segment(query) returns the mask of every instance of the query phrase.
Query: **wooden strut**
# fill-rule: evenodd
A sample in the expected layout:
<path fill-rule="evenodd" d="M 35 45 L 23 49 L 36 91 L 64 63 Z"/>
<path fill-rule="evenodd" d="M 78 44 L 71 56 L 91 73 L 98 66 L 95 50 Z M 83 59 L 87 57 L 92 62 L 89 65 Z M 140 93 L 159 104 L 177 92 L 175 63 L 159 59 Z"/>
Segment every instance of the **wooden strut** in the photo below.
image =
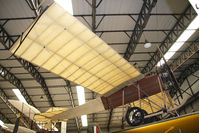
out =
<path fill-rule="evenodd" d="M 122 115 L 122 128 L 124 128 L 125 115 L 124 110 L 124 89 L 126 88 L 123 88 L 122 93 L 122 108 L 123 106 L 122 111 L 123 114 Z"/>
<path fill-rule="evenodd" d="M 159 78 L 161 83 L 164 84 L 165 89 L 164 90 L 165 94 L 167 97 L 171 106 L 174 107 L 174 105 L 172 101 L 172 99 L 168 91 L 167 84 L 166 86 L 163 80 L 164 79 Z M 160 72 L 161 76 L 163 76 L 162 73 L 161 74 Z"/>
<path fill-rule="evenodd" d="M 149 100 L 148 99 L 148 103 L 151 109 L 152 113 L 154 113 L 152 106 Z"/>
<path fill-rule="evenodd" d="M 183 99 L 182 93 L 177 81 L 173 73 L 173 72 L 166 61 L 166 60 L 162 52 L 158 46 L 157 47 L 157 48 L 160 53 L 160 54 L 162 57 L 165 63 L 165 64 L 169 71 L 171 77 L 174 81 L 172 82 L 176 85 L 174 86 L 178 88 L 177 89 L 182 99 Z"/>
<path fill-rule="evenodd" d="M 163 99 L 165 109 L 166 107 L 167 109 L 166 99 L 165 94 L 162 87 L 159 76 L 158 77 L 158 82 L 161 92 Z"/>
<path fill-rule="evenodd" d="M 155 105 L 159 107 L 161 110 L 162 107 L 149 99 L 148 96 L 141 88 L 140 91 L 140 92 L 145 93 L 143 94 L 147 96 L 146 98 L 145 96 L 145 98 Z M 136 86 L 133 87 L 138 88 Z"/>
<path fill-rule="evenodd" d="M 137 83 L 138 94 L 139 100 L 139 106 L 141 109 L 141 97 L 139 84 Z"/>

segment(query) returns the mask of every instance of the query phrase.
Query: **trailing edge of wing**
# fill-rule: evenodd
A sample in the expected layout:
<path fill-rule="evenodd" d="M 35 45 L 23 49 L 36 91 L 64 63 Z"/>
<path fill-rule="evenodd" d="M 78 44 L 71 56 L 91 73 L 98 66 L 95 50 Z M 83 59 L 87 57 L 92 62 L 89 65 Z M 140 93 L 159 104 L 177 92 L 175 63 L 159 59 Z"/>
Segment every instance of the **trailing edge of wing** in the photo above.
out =
<path fill-rule="evenodd" d="M 13 100 L 9 99 L 8 101 L 17 109 L 24 114 L 24 115 L 32 120 L 33 120 L 34 115 L 37 114 L 41 113 L 39 110 L 32 106 L 28 104 L 22 102 L 18 100 Z"/>
<path fill-rule="evenodd" d="M 81 115 L 85 115 L 93 113 L 98 113 L 96 112 L 104 111 L 105 109 L 100 97 L 99 98 L 92 100 L 91 100 L 84 104 L 76 107 L 74 108 L 69 109 L 65 111 L 63 111 L 63 112 L 53 116 L 54 117 L 51 117 L 53 121 L 57 121 L 65 119 L 69 119 L 77 117 L 80 117 Z"/>

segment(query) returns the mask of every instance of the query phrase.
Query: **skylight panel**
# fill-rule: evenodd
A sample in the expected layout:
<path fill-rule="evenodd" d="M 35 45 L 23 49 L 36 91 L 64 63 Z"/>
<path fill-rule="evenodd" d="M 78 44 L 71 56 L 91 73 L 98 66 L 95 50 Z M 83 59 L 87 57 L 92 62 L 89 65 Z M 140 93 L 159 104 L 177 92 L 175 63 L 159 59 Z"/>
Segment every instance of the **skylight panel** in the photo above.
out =
<path fill-rule="evenodd" d="M 176 41 L 171 47 L 165 54 L 164 57 L 166 60 L 167 62 L 171 57 L 172 59 L 172 57 L 176 52 L 177 51 L 181 48 L 184 44 L 195 32 L 199 27 L 199 16 L 196 16 L 196 17 L 189 25 L 184 32 L 180 35 Z M 157 66 L 163 65 L 164 63 L 163 59 L 161 57 L 161 59 L 157 64 Z"/>
<path fill-rule="evenodd" d="M 27 102 L 21 93 L 19 89 L 12 89 L 12 90 L 15 94 L 19 100 L 20 101 L 24 103 L 29 104 Z"/>
<path fill-rule="evenodd" d="M 78 101 L 79 105 L 81 105 L 85 103 L 85 96 L 84 87 L 80 86 L 76 86 L 77 95 L 78 97 Z M 87 117 L 87 115 L 83 115 L 81 116 L 82 126 L 88 126 Z"/>
<path fill-rule="evenodd" d="M 57 3 L 68 12 L 72 15 L 73 15 L 73 11 L 72 0 L 53 0 Z"/>

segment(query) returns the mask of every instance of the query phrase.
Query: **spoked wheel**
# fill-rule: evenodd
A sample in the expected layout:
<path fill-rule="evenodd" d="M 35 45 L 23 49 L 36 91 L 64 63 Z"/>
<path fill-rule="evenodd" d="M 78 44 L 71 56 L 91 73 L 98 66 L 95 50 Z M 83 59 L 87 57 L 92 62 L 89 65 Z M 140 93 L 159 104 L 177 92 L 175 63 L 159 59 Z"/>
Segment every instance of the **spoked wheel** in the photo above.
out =
<path fill-rule="evenodd" d="M 144 118 L 144 114 L 142 110 L 143 109 L 141 109 L 138 107 L 131 107 L 133 108 L 129 108 L 127 111 L 126 116 L 127 123 L 132 126 L 136 126 L 141 124 L 142 123 Z"/>

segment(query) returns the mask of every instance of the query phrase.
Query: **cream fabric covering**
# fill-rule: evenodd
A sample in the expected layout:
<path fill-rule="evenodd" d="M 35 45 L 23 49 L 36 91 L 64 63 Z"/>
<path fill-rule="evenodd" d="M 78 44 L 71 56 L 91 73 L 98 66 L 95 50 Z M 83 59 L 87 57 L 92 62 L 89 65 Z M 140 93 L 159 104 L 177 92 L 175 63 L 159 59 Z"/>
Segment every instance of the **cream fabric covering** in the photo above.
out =
<path fill-rule="evenodd" d="M 39 110 L 32 106 L 28 104 L 22 102 L 18 100 L 8 100 L 14 107 L 24 114 L 24 115 L 32 120 L 33 120 L 34 115 L 42 112 L 39 111 Z"/>
<path fill-rule="evenodd" d="M 141 74 L 132 66 L 115 51 L 110 47 L 101 39 L 80 22 L 80 21 L 68 13 L 56 3 L 54 3 L 40 16 L 42 17 L 36 19 L 30 27 L 26 30 L 24 34 L 14 45 L 11 49 L 12 53 L 16 52 L 15 55 L 58 75 L 64 78 L 82 86 L 100 94 L 104 94 L 113 89 L 126 82 L 135 78 Z M 34 27 L 30 30 L 32 25 Z M 28 36 L 25 38 L 26 34 Z"/>
<path fill-rule="evenodd" d="M 36 133 L 36 131 L 30 129 L 20 126 L 18 128 L 18 132 L 16 133 Z M 9 127 L 7 128 L 13 131 L 14 130 L 14 126 L 16 125 L 13 124 L 5 124 L 5 126 Z"/>

